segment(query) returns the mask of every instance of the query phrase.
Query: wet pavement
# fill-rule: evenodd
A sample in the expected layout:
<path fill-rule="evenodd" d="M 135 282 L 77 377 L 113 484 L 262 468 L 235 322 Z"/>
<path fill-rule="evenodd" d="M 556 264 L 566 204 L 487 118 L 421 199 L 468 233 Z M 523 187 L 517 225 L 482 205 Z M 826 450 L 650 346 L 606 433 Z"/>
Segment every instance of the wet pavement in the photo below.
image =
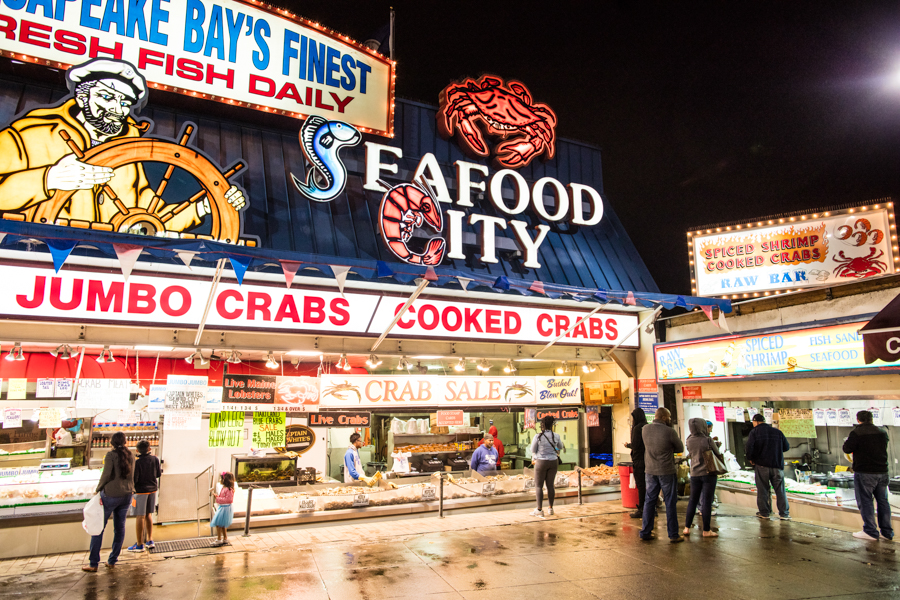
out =
<path fill-rule="evenodd" d="M 657 539 L 646 543 L 638 540 L 639 524 L 613 504 L 606 507 L 560 507 L 557 516 L 543 520 L 528 518 L 523 510 L 514 511 L 518 522 L 504 525 L 463 527 L 415 535 L 398 533 L 330 543 L 292 544 L 286 531 L 278 534 L 283 543 L 261 550 L 232 549 L 136 557 L 95 574 L 81 573 L 79 559 L 54 561 L 52 568 L 40 568 L 40 557 L 0 571 L 0 599 L 112 599 L 243 600 L 297 598 L 313 600 L 377 600 L 383 598 L 429 600 L 524 600 L 638 599 L 794 599 L 811 598 L 883 600 L 900 597 L 900 543 L 857 541 L 847 532 L 801 522 L 761 521 L 744 509 L 723 505 L 714 519 L 720 538 L 702 538 L 697 528 L 684 544 L 669 544 L 663 516 L 657 522 Z M 453 516 L 458 525 L 465 516 Z"/>

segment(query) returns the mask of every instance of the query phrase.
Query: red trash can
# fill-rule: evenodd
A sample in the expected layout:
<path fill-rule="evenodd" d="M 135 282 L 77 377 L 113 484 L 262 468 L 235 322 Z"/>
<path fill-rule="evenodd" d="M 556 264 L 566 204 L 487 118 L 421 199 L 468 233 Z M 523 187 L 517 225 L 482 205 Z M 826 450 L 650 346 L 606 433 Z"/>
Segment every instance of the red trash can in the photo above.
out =
<path fill-rule="evenodd" d="M 623 508 L 637 508 L 639 501 L 639 497 L 637 488 L 632 489 L 630 486 L 630 479 L 633 472 L 633 468 L 631 464 L 618 464 L 620 480 L 620 485 L 622 504 Z"/>

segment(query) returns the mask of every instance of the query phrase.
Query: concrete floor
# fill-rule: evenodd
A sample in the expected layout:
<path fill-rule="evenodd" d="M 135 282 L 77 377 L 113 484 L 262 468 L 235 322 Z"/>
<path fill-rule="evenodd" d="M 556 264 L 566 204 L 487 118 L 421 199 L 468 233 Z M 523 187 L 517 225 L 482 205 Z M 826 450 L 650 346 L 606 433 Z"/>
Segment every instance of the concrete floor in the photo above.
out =
<path fill-rule="evenodd" d="M 802 522 L 760 521 L 747 509 L 723 504 L 713 524 L 719 528 L 719 539 L 702 539 L 697 529 L 684 544 L 670 544 L 666 537 L 664 515 L 657 523 L 657 540 L 642 543 L 637 536 L 639 522 L 629 519 L 617 504 L 559 507 L 557 517 L 541 520 L 529 518 L 521 508 L 506 516 L 512 524 L 466 527 L 461 519 L 479 520 L 463 515 L 446 518 L 447 530 L 411 535 L 383 533 L 352 541 L 296 545 L 283 533 L 273 533 L 285 542 L 262 550 L 188 551 L 167 556 L 133 556 L 113 569 L 86 575 L 79 570 L 81 557 L 51 560 L 52 568 L 27 568 L 42 561 L 0 565 L 0 599 L 190 599 L 242 600 L 296 598 L 315 600 L 335 599 L 500 600 L 574 600 L 604 598 L 665 599 L 792 599 L 811 598 L 883 600 L 900 597 L 900 543 L 856 541 L 848 532 Z"/>

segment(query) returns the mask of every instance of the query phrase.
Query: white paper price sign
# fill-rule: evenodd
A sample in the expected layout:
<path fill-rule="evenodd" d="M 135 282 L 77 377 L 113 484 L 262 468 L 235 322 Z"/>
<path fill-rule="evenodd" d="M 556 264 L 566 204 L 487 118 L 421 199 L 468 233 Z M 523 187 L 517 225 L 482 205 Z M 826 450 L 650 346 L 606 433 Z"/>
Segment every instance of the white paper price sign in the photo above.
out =
<path fill-rule="evenodd" d="M 482 491 L 482 495 L 493 495 L 495 492 L 495 487 L 496 487 L 494 482 L 487 482 L 483 484 Z"/>
<path fill-rule="evenodd" d="M 68 378 L 58 378 L 54 380 L 54 391 L 53 396 L 56 398 L 71 398 L 72 391 L 74 384 L 74 379 Z"/>
<path fill-rule="evenodd" d="M 54 398 L 55 384 L 54 379 L 50 378 L 39 378 L 37 380 L 35 397 L 38 399 Z"/>
<path fill-rule="evenodd" d="M 838 414 L 838 425 L 844 427 L 848 427 L 852 426 L 851 413 L 849 409 L 839 409 Z"/>
<path fill-rule="evenodd" d="M 311 498 L 300 498 L 299 503 L 298 510 L 302 512 L 311 512 L 315 511 L 317 507 L 315 499 Z"/>
<path fill-rule="evenodd" d="M 360 493 L 355 495 L 352 502 L 352 507 L 367 507 L 369 504 L 369 494 Z"/>
<path fill-rule="evenodd" d="M 527 490 L 531 490 L 535 488 L 535 483 L 534 479 L 526 479 L 525 482 L 524 488 L 527 492 Z"/>
<path fill-rule="evenodd" d="M 22 413 L 21 409 L 5 409 L 3 413 L 3 428 L 6 429 L 17 428 L 22 427 Z"/>
<path fill-rule="evenodd" d="M 763 413 L 765 418 L 765 422 L 770 425 L 773 423 L 774 412 L 774 408 L 764 408 Z"/>
<path fill-rule="evenodd" d="M 555 478 L 554 485 L 556 487 L 568 487 L 568 476 L 558 473 Z"/>
<path fill-rule="evenodd" d="M 422 491 L 422 501 L 432 501 L 436 499 L 436 488 L 431 485 L 426 485 Z"/>
<path fill-rule="evenodd" d="M 826 415 L 825 417 L 827 426 L 838 426 L 838 413 L 837 409 L 826 409 Z"/>
<path fill-rule="evenodd" d="M 883 426 L 883 411 L 879 408 L 873 407 L 869 409 L 872 414 L 873 422 L 874 425 L 879 427 Z"/>
<path fill-rule="evenodd" d="M 813 417 L 815 426 L 826 426 L 826 410 L 824 409 L 818 408 L 813 410 Z"/>
<path fill-rule="evenodd" d="M 734 419 L 739 422 L 744 422 L 745 418 L 744 417 L 744 413 L 745 409 L 742 407 L 735 407 L 734 410 Z"/>
<path fill-rule="evenodd" d="M 893 424 L 896 425 L 900 425 L 900 407 L 895 407 L 892 409 L 893 415 Z"/>
<path fill-rule="evenodd" d="M 130 379 L 80 379 L 76 399 L 76 407 L 80 409 L 101 409 L 124 410 L 128 408 L 130 396 L 131 384 Z"/>
<path fill-rule="evenodd" d="M 754 407 L 750 407 L 746 410 L 748 410 L 748 414 L 751 421 L 753 417 L 757 414 L 758 414 L 758 410 Z"/>

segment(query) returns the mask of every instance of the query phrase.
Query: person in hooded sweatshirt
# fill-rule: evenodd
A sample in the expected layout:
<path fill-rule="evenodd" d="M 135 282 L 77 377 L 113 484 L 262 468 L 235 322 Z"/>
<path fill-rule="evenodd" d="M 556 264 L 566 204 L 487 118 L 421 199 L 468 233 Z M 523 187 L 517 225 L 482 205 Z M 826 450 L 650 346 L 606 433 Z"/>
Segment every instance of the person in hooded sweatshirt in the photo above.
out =
<path fill-rule="evenodd" d="M 691 477 L 690 481 L 691 493 L 687 506 L 685 527 L 682 534 L 689 535 L 698 504 L 701 512 L 704 537 L 718 537 L 717 533 L 710 529 L 712 510 L 712 506 L 717 480 L 717 475 L 708 473 L 704 458 L 704 452 L 709 450 L 716 454 L 719 458 L 724 460 L 716 444 L 709 434 L 709 428 L 705 419 L 693 418 L 689 420 L 690 434 L 686 441 L 686 446 L 691 458 Z"/>
<path fill-rule="evenodd" d="M 645 413 L 642 408 L 638 407 L 631 412 L 632 418 L 631 441 L 628 445 L 629 449 L 630 447 L 633 466 L 633 473 L 638 495 L 638 504 L 636 510 L 630 514 L 630 518 L 642 518 L 646 491 L 645 468 L 645 448 L 642 436 L 642 429 L 647 423 L 647 418 Z"/>
<path fill-rule="evenodd" d="M 496 451 L 498 456 L 497 461 L 497 468 L 499 469 L 501 465 L 501 461 L 505 454 L 503 443 L 498 436 L 498 431 L 496 427 L 492 425 L 487 432 L 493 436 L 493 446 Z M 478 441 L 477 447 L 483 444 L 484 440 L 483 439 Z"/>

